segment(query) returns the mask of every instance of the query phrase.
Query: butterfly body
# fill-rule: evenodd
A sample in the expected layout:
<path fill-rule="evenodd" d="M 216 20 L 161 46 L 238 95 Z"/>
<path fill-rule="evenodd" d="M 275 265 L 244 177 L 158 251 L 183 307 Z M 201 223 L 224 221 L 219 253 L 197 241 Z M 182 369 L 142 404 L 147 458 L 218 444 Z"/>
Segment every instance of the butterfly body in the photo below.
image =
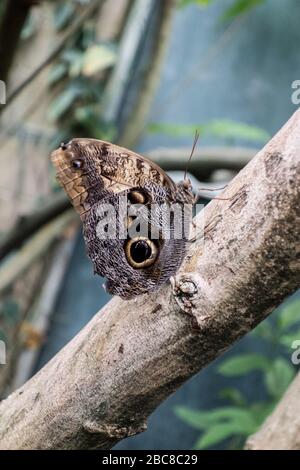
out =
<path fill-rule="evenodd" d="M 184 257 L 188 234 L 188 230 L 180 236 L 176 233 L 178 224 L 188 228 L 191 219 L 191 210 L 184 213 L 180 210 L 186 206 L 192 207 L 194 197 L 187 181 L 177 184 L 158 166 L 143 156 L 107 142 L 93 139 L 73 139 L 68 144 L 64 144 L 50 156 L 56 169 L 57 177 L 71 200 L 82 221 L 87 253 L 93 264 L 94 272 L 107 279 L 106 287 L 109 292 L 127 299 L 154 290 L 169 280 L 177 271 Z M 170 213 L 169 209 L 174 206 L 177 211 Z"/>

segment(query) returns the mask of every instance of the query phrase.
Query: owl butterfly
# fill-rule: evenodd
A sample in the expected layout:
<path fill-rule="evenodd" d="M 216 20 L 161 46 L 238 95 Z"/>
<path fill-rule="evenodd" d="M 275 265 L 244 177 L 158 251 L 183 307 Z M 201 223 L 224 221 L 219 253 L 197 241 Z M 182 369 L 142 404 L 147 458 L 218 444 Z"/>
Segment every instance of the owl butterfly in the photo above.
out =
<path fill-rule="evenodd" d="M 105 286 L 107 291 L 126 299 L 154 290 L 166 282 L 176 273 L 184 258 L 188 235 L 187 227 L 190 225 L 194 200 L 190 181 L 185 177 L 183 181 L 177 184 L 155 163 L 138 154 L 107 142 L 93 139 L 78 138 L 72 140 L 52 153 L 51 159 L 56 169 L 57 177 L 80 216 L 83 224 L 83 232 L 88 255 L 93 264 L 94 272 L 107 279 Z M 174 207 L 179 210 L 180 216 L 175 216 Z M 185 230 L 176 230 L 178 225 Z"/>

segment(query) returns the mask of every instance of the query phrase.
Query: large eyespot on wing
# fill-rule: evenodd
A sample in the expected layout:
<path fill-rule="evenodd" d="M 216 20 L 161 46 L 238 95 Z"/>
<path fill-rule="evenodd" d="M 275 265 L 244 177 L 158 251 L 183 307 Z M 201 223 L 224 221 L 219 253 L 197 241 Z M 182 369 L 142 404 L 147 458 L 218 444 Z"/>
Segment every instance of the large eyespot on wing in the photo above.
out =
<path fill-rule="evenodd" d="M 135 238 L 126 240 L 124 245 L 125 255 L 128 262 L 133 268 L 137 269 L 146 268 L 152 266 L 156 260 L 158 256 L 159 251 L 158 247 L 155 242 L 145 237 L 137 237 Z"/>

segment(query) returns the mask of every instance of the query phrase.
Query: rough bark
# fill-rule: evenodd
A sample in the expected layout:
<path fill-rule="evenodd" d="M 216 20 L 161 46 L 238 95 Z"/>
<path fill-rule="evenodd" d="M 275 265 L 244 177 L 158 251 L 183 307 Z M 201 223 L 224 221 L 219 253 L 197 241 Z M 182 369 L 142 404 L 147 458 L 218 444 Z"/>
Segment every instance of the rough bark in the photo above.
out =
<path fill-rule="evenodd" d="M 288 389 L 272 414 L 265 422 L 260 430 L 248 439 L 245 447 L 250 450 L 300 450 L 300 420 L 299 407 L 300 385 L 300 374 L 298 374 Z"/>
<path fill-rule="evenodd" d="M 239 174 L 221 195 L 228 200 L 212 201 L 199 216 L 205 226 L 204 244 L 200 236 L 192 243 L 182 267 L 172 282 L 151 295 L 144 295 L 126 302 L 114 297 L 71 342 L 25 385 L 0 404 L 0 449 L 57 449 L 109 448 L 119 440 L 144 430 L 150 413 L 185 381 L 214 359 L 271 313 L 282 300 L 300 286 L 300 207 L 299 203 L 300 181 L 300 110 L 269 143 Z"/>

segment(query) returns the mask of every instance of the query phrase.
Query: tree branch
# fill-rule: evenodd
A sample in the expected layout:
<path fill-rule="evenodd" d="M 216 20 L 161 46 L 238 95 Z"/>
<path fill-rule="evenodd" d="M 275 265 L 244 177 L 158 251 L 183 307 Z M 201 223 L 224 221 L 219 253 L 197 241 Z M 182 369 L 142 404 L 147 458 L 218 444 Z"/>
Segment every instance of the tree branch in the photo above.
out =
<path fill-rule="evenodd" d="M 300 181 L 300 109 L 260 153 L 240 172 L 221 196 L 230 199 L 213 201 L 198 216 L 205 226 L 205 242 L 200 238 L 191 245 L 182 267 L 172 282 L 151 295 L 144 295 L 127 302 L 115 297 L 92 320 L 89 324 L 30 381 L 0 404 L 0 449 L 78 449 L 109 448 L 119 440 L 144 430 L 147 417 L 168 396 L 190 377 L 208 364 L 266 317 L 288 295 L 297 289 L 300 283 L 300 207 L 299 203 Z"/>
<path fill-rule="evenodd" d="M 298 374 L 286 392 L 270 417 L 267 418 L 261 429 L 247 440 L 246 448 L 250 450 L 300 450 L 300 420 L 299 407 L 300 385 L 300 374 Z"/>
<path fill-rule="evenodd" d="M 203 181 L 210 177 L 211 173 L 218 169 L 227 169 L 235 171 L 241 170 L 255 155 L 257 151 L 253 148 L 226 146 L 222 147 L 200 146 L 195 151 L 188 165 L 188 171 Z M 164 170 L 176 170 L 185 171 L 187 164 L 187 160 L 190 153 L 191 149 L 186 147 L 176 148 L 178 149 L 161 147 L 150 151 L 146 154 L 152 160 L 160 165 Z"/>

